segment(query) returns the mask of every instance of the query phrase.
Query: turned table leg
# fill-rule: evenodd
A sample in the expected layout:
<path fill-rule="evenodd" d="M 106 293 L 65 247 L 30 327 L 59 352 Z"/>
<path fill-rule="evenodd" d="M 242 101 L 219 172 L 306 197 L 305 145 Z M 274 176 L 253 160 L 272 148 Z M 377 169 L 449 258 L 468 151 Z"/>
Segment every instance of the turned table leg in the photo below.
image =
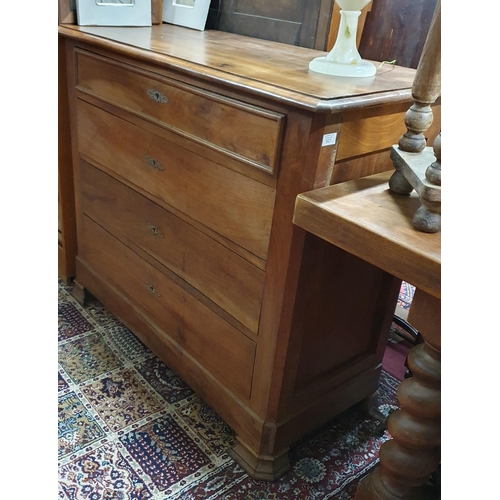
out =
<path fill-rule="evenodd" d="M 387 500 L 408 499 L 429 500 L 438 497 L 438 493 L 429 483 L 430 477 L 440 465 L 441 415 L 441 392 L 440 388 L 441 374 L 440 352 L 441 348 L 440 333 L 440 300 L 417 289 L 410 310 L 408 320 L 422 335 L 424 342 L 414 347 L 408 357 L 408 366 L 413 376 L 402 382 L 398 390 L 398 398 L 401 409 L 391 414 L 388 420 L 388 429 L 392 439 L 384 443 L 380 450 L 380 464 L 376 469 L 360 482 L 356 495 L 356 500 L 367 500 L 380 499 Z"/>

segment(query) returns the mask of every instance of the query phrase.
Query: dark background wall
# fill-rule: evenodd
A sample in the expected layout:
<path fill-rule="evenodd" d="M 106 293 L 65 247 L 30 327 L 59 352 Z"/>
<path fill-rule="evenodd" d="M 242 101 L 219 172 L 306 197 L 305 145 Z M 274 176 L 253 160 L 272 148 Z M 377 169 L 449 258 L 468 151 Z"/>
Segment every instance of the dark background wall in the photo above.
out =
<path fill-rule="evenodd" d="M 325 45 L 330 17 L 334 0 L 212 0 L 207 21 L 207 29 L 216 29 L 269 40 L 316 49 L 316 43 L 323 46 Z"/>
<path fill-rule="evenodd" d="M 359 52 L 363 58 L 378 61 L 391 61 L 395 59 L 397 65 L 413 68 L 417 67 L 437 1 L 438 0 L 373 0 L 371 10 L 367 16 L 359 48 Z"/>

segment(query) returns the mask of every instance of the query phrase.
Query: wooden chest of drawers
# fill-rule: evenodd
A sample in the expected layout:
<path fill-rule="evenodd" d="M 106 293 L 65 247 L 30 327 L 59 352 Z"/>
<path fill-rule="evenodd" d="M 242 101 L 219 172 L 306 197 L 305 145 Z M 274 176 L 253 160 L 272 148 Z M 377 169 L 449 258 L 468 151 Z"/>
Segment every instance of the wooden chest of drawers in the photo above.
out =
<path fill-rule="evenodd" d="M 83 302 L 86 290 L 98 298 L 211 405 L 236 431 L 236 444 L 231 454 L 255 478 L 274 479 L 289 468 L 288 451 L 291 444 L 349 407 L 369 397 L 375 391 L 399 284 L 390 275 L 294 227 L 292 220 L 295 198 L 300 192 L 392 168 L 387 152 L 404 130 L 403 116 L 411 102 L 412 69 L 385 68 L 372 80 L 335 79 L 307 72 L 307 64 L 318 52 L 219 32 L 200 32 L 163 24 L 151 28 L 103 28 L 59 26 L 59 34 L 66 44 L 77 220 L 76 290 Z"/>

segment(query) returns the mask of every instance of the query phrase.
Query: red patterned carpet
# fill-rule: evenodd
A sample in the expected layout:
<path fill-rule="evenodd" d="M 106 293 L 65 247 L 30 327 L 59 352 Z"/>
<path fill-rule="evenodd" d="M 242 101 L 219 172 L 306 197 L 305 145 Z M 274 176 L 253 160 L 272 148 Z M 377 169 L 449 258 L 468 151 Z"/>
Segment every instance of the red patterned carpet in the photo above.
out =
<path fill-rule="evenodd" d="M 58 379 L 59 401 L 59 498 L 66 500 L 216 500 L 311 500 L 330 499 L 347 500 L 353 498 L 359 480 L 377 464 L 378 449 L 390 435 L 379 436 L 376 429 L 378 422 L 355 408 L 344 413 L 307 439 L 296 444 L 290 452 L 292 468 L 284 477 L 273 483 L 253 481 L 228 455 L 227 450 L 233 442 L 233 431 L 164 364 L 96 301 L 84 309 L 70 295 L 71 287 L 59 283 L 59 368 Z M 404 373 L 405 344 L 389 342 L 378 391 L 381 412 L 387 413 L 395 408 L 397 387 Z"/>

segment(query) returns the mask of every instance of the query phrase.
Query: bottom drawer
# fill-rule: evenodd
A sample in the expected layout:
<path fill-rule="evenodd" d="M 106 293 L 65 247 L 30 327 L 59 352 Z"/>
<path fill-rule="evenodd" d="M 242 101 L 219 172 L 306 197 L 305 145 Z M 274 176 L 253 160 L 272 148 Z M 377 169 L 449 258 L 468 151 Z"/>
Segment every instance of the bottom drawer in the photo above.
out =
<path fill-rule="evenodd" d="M 97 224 L 87 217 L 83 215 L 79 257 L 100 274 L 111 281 L 161 329 L 226 385 L 248 399 L 250 395 L 255 353 L 255 343 L 201 303 Z"/>

